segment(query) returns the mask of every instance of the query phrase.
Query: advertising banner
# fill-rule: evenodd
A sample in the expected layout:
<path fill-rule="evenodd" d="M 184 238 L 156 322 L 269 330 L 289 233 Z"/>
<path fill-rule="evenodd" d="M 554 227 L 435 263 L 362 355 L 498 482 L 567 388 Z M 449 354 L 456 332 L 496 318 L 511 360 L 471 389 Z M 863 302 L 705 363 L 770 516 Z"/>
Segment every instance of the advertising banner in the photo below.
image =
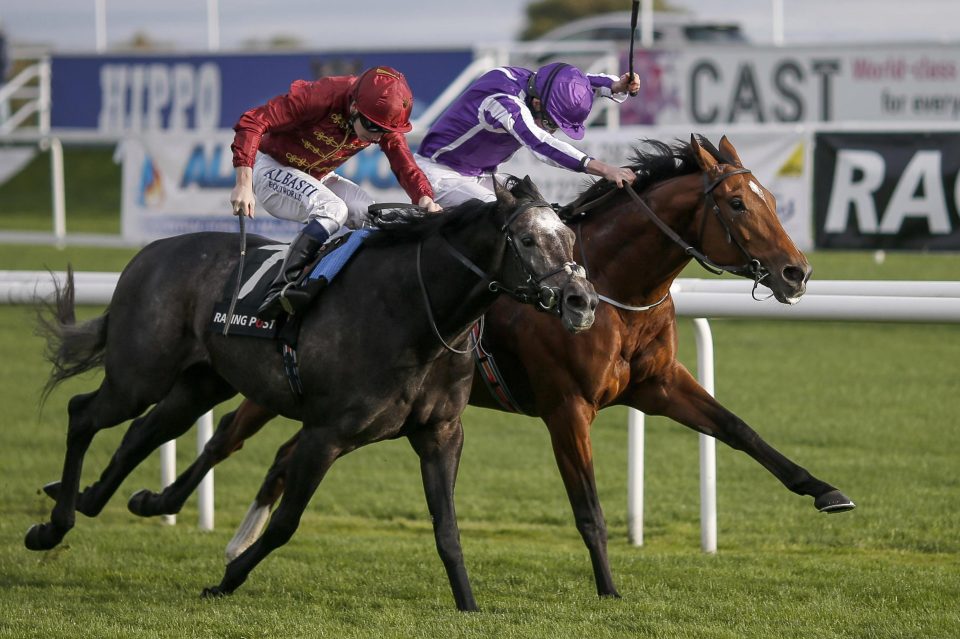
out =
<path fill-rule="evenodd" d="M 161 133 L 125 138 L 119 152 L 122 159 L 122 234 L 127 241 L 143 243 L 162 237 L 197 231 L 237 231 L 238 223 L 231 211 L 229 197 L 236 180 L 230 147 L 234 134 L 233 130 L 220 130 L 210 133 L 188 133 L 177 135 Z M 338 169 L 337 173 L 357 183 L 380 202 L 409 202 L 409 198 L 396 181 L 386 157 L 376 144 L 359 153 Z M 287 242 L 301 228 L 298 223 L 275 218 L 259 207 L 255 218 L 247 222 L 247 232 L 261 234 Z"/>
<path fill-rule="evenodd" d="M 393 66 L 405 74 L 415 96 L 414 117 L 433 102 L 473 59 L 472 50 L 386 51 L 364 51 L 328 53 L 280 53 L 177 55 L 54 55 L 51 62 L 52 128 L 89 129 L 106 134 L 135 133 L 157 131 L 213 131 L 232 128 L 243 111 L 287 92 L 293 80 L 355 74 L 375 65 Z"/>
<path fill-rule="evenodd" d="M 203 230 L 236 231 L 238 226 L 229 206 L 229 194 L 235 180 L 230 147 L 234 132 L 222 130 L 212 134 L 156 135 L 132 137 L 125 140 L 121 149 L 123 161 L 123 183 L 122 224 L 124 237 L 130 241 L 143 242 L 171 235 Z M 804 165 L 804 139 L 799 133 L 739 134 L 733 141 L 745 165 L 753 170 L 755 177 L 775 195 L 781 221 L 800 249 L 805 250 L 812 246 L 807 177 Z M 396 182 L 385 155 L 374 145 L 364 150 L 336 171 L 358 184 L 380 202 L 409 202 L 409 198 Z M 530 175 L 548 201 L 566 203 L 573 199 L 593 178 L 543 164 L 523 149 L 502 169 L 519 176 Z M 623 128 L 618 131 L 593 130 L 577 146 L 589 154 L 609 162 L 627 164 L 640 137 L 658 137 L 667 141 L 671 136 L 655 136 L 649 129 L 635 130 Z M 261 209 L 248 224 L 248 231 L 287 241 L 299 230 L 299 224 L 274 218 Z M 712 136 L 712 141 L 717 145 L 720 136 Z"/>
<path fill-rule="evenodd" d="M 858 249 L 960 250 L 960 219 L 957 214 L 960 201 L 960 133 L 823 133 L 816 136 L 814 163 L 814 196 L 816 247 L 821 248 Z"/>
<path fill-rule="evenodd" d="M 690 47 L 683 50 L 641 51 L 636 54 L 636 69 L 643 81 L 639 100 L 628 100 L 621 108 L 621 123 L 659 125 L 671 124 L 776 123 L 862 121 L 908 122 L 913 121 L 960 121 L 960 45 L 868 45 L 855 47 L 826 46 L 764 47 Z M 620 68 L 627 69 L 625 50 Z"/>
<path fill-rule="evenodd" d="M 960 45 L 892 45 L 836 46 L 699 46 L 676 50 L 639 50 L 635 56 L 635 68 L 642 80 L 640 95 L 620 106 L 620 122 L 626 125 L 685 125 L 867 121 L 889 122 L 960 121 Z M 52 59 L 52 124 L 53 128 L 89 129 L 111 134 L 127 132 L 230 129 L 243 111 L 287 90 L 292 80 L 356 73 L 376 64 L 392 65 L 406 74 L 416 97 L 414 119 L 426 108 L 474 61 L 472 49 L 453 50 L 324 52 L 168 55 L 55 55 Z M 621 54 L 619 73 L 628 67 L 626 47 Z"/>

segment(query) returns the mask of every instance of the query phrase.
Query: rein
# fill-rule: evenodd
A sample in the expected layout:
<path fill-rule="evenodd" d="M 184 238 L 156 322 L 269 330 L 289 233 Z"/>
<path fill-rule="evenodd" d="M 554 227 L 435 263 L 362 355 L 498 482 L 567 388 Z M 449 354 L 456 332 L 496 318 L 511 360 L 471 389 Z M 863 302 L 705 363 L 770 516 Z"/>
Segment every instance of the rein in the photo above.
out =
<path fill-rule="evenodd" d="M 585 277 L 584 269 L 574 262 L 567 262 L 555 269 L 539 277 L 528 268 L 521 257 L 509 227 L 521 214 L 534 207 L 541 206 L 551 208 L 550 204 L 544 201 L 530 201 L 517 208 L 498 230 L 505 235 L 506 242 L 512 249 L 527 278 L 523 285 L 516 288 L 511 288 L 494 279 L 453 245 L 442 234 L 438 236 L 445 250 L 469 270 L 478 276 L 491 292 L 504 292 L 521 303 L 535 305 L 540 310 L 558 315 L 562 313 L 560 288 L 544 285 L 543 281 L 559 273 L 578 274 Z M 483 317 L 480 321 L 480 333 L 473 347 L 462 351 L 451 347 L 442 337 L 439 332 L 422 272 L 421 259 L 423 241 L 417 245 L 416 265 L 418 280 L 426 309 L 428 319 L 435 334 L 446 349 L 457 354 L 466 354 L 475 350 L 479 344 L 483 333 Z"/>
<path fill-rule="evenodd" d="M 769 275 L 768 271 L 754 258 L 748 252 L 732 232 L 713 196 L 714 189 L 730 176 L 751 173 L 749 169 L 739 168 L 722 174 L 710 182 L 706 174 L 703 174 L 704 190 L 704 213 L 712 211 L 727 233 L 728 242 L 733 242 L 748 261 L 742 265 L 737 266 L 717 264 L 703 253 L 688 243 L 657 215 L 632 187 L 626 187 L 626 191 L 640 209 L 666 236 L 683 249 L 684 253 L 694 259 L 709 272 L 718 275 L 724 272 L 754 280 L 752 295 L 756 300 L 756 290 L 761 280 Z M 616 194 L 618 190 L 610 190 L 597 198 L 563 214 L 564 219 L 570 221 L 574 216 L 581 215 L 595 208 Z M 633 307 L 610 300 L 601 295 L 600 299 L 626 310 L 647 310 L 656 306 L 665 301 L 666 297 L 649 306 Z M 704 215 L 701 223 L 700 234 L 701 244 L 708 215 Z M 583 254 L 583 245 L 581 240 L 581 254 Z"/>
<path fill-rule="evenodd" d="M 669 296 L 669 289 L 660 300 L 649 305 L 635 306 L 625 304 L 599 293 L 597 294 L 599 299 L 615 307 L 632 312 L 640 312 L 650 310 L 662 304 Z M 580 246 L 581 260 L 586 271 L 589 272 L 586 255 L 584 249 L 584 244 L 581 231 L 582 225 L 578 223 L 576 227 L 576 233 L 578 242 Z"/>
<path fill-rule="evenodd" d="M 420 241 L 417 246 L 416 263 L 418 280 L 424 301 L 429 323 L 434 333 L 443 346 L 449 351 L 458 354 L 467 354 L 475 351 L 478 347 L 482 338 L 484 330 L 484 316 L 481 316 L 479 334 L 472 347 L 464 350 L 459 350 L 451 346 L 444 340 L 439 331 L 430 301 L 428 292 L 422 275 L 421 262 L 421 256 L 423 243 Z M 486 278 L 486 274 L 461 254 L 457 251 L 454 255 L 466 259 L 465 264 L 472 270 L 479 273 L 482 278 Z M 445 245 L 452 247 L 444 238 Z"/>
<path fill-rule="evenodd" d="M 707 270 L 718 275 L 724 272 L 753 279 L 757 283 L 767 275 L 766 271 L 760 264 L 758 260 L 754 259 L 734 237 L 728 225 L 721 215 L 720 210 L 712 194 L 713 190 L 724 180 L 733 175 L 750 173 L 750 169 L 740 168 L 721 175 L 711 183 L 707 182 L 707 178 L 704 174 L 704 212 L 713 212 L 723 226 L 727 233 L 728 241 L 732 241 L 749 261 L 742 266 L 718 265 L 704 254 L 685 241 L 655 213 L 639 195 L 631 188 L 627 189 L 628 194 L 653 223 L 668 237 L 682 248 L 686 254 L 696 260 Z M 700 233 L 701 241 L 707 216 L 704 216 Z"/>

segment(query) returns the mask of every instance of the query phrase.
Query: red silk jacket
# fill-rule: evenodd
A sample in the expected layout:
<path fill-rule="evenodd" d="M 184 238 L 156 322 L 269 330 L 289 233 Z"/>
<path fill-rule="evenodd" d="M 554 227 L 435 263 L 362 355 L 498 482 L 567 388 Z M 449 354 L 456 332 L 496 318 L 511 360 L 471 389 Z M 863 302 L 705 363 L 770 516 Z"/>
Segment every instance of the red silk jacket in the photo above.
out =
<path fill-rule="evenodd" d="M 264 105 L 250 109 L 241 116 L 234 128 L 236 135 L 232 146 L 234 166 L 253 166 L 257 149 L 283 164 L 301 170 L 320 180 L 370 144 L 359 139 L 350 122 L 349 115 L 352 88 L 356 80 L 354 76 L 335 76 L 312 81 L 297 80 L 291 84 L 289 93 L 273 98 Z M 427 179 L 414 161 L 404 135 L 396 132 L 387 132 L 381 137 L 379 144 L 401 186 L 416 204 L 422 196 L 433 197 L 433 191 Z"/>

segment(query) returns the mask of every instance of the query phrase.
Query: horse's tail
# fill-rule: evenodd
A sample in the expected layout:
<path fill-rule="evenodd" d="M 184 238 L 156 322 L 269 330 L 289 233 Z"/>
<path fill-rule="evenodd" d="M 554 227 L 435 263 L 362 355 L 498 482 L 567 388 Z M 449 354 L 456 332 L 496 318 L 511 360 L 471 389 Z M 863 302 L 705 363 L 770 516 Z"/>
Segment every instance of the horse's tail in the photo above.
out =
<path fill-rule="evenodd" d="M 44 302 L 38 311 L 36 334 L 46 339 L 45 357 L 54 367 L 41 395 L 41 405 L 60 382 L 79 374 L 102 366 L 104 361 L 109 310 L 91 320 L 77 324 L 75 314 L 75 294 L 73 270 L 68 264 L 66 283 L 62 285 L 54 276 L 55 298 L 52 302 Z"/>

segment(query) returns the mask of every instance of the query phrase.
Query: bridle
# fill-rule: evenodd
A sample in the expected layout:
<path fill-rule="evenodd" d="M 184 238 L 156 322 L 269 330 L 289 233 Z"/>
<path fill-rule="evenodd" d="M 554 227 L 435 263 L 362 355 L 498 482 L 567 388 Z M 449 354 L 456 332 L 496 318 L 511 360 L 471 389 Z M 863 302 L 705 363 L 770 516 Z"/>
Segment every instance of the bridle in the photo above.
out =
<path fill-rule="evenodd" d="M 531 208 L 538 207 L 552 208 L 550 204 L 540 199 L 526 202 L 514 210 L 499 229 L 526 277 L 523 283 L 514 289 L 494 279 L 459 250 L 442 234 L 438 235 L 444 249 L 483 281 L 491 292 L 503 292 L 521 303 L 533 305 L 539 310 L 552 313 L 558 316 L 562 314 L 562 296 L 560 287 L 545 285 L 544 281 L 562 272 L 585 277 L 585 270 L 575 262 L 567 262 L 543 275 L 538 275 L 532 271 L 522 258 L 515 241 L 511 226 L 516 219 Z M 439 333 L 421 268 L 422 242 L 417 245 L 416 265 L 418 279 L 429 321 L 435 334 L 447 350 L 459 354 L 465 354 L 474 351 L 480 342 L 479 336 L 472 348 L 461 351 L 450 346 Z M 483 331 L 483 321 L 481 317 L 480 338 Z"/>
<path fill-rule="evenodd" d="M 666 236 L 683 249 L 684 253 L 694 259 L 710 272 L 718 275 L 724 272 L 754 280 L 752 295 L 756 300 L 756 290 L 760 282 L 769 275 L 769 271 L 753 258 L 734 233 L 723 216 L 713 194 L 714 190 L 725 180 L 734 175 L 752 173 L 748 168 L 738 168 L 721 174 L 711 181 L 704 171 L 703 176 L 704 214 L 701 220 L 698 242 L 702 247 L 706 222 L 711 211 L 725 230 L 728 242 L 733 243 L 746 258 L 746 262 L 741 265 L 721 265 L 716 263 L 699 250 L 687 242 L 658 216 L 630 185 L 624 188 L 640 209 Z M 568 220 L 577 215 L 582 215 L 615 194 L 617 190 L 611 190 L 595 199 L 580 206 L 564 216 Z M 642 307 L 631 307 L 617 303 L 613 305 L 628 310 L 647 310 L 656 306 L 663 302 L 665 298 L 651 305 Z M 581 253 L 584 245 L 581 240 Z"/>

